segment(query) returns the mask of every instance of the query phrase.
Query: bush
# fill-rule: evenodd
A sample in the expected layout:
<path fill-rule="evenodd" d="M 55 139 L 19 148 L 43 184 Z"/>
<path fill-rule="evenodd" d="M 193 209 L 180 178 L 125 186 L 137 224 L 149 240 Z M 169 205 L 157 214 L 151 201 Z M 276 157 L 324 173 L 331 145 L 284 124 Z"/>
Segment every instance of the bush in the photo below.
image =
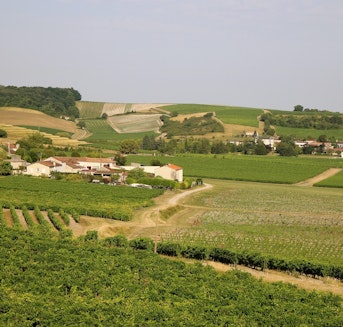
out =
<path fill-rule="evenodd" d="M 102 242 L 103 245 L 109 247 L 113 247 L 111 246 L 118 247 L 128 247 L 129 243 L 129 242 L 125 235 L 115 235 L 117 236 L 105 238 Z"/>
<path fill-rule="evenodd" d="M 98 231 L 94 230 L 91 230 L 87 231 L 85 236 L 84 239 L 86 241 L 98 241 Z"/>
<path fill-rule="evenodd" d="M 237 264 L 238 260 L 237 253 L 235 253 L 229 250 L 219 248 L 215 248 L 211 250 L 209 254 L 209 259 L 211 260 L 220 262 L 226 264 Z"/>
<path fill-rule="evenodd" d="M 134 239 L 129 242 L 129 246 L 134 249 L 145 250 L 153 251 L 154 247 L 154 243 L 152 239 L 141 237 L 143 238 L 138 238 Z"/>
<path fill-rule="evenodd" d="M 179 256 L 180 254 L 181 248 L 180 244 L 167 242 L 168 243 L 158 243 L 157 248 L 157 253 L 164 255 L 171 256 Z"/>
<path fill-rule="evenodd" d="M 186 258 L 190 258 L 193 259 L 202 260 L 206 259 L 207 255 L 207 251 L 205 247 L 197 246 L 187 246 L 187 247 L 181 250 L 181 255 Z"/>

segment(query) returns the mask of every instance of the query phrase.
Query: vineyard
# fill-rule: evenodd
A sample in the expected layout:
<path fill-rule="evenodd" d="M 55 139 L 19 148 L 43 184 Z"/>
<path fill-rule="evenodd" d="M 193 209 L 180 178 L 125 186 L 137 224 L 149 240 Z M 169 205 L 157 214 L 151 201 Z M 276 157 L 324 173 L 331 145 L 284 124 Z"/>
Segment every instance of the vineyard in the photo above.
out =
<path fill-rule="evenodd" d="M 0 305 L 1 309 L 0 324 L 4 326 L 188 326 L 316 326 L 341 326 L 343 322 L 342 310 L 339 297 L 329 294 L 301 290 L 289 284 L 277 283 L 265 283 L 237 270 L 221 274 L 199 264 L 186 264 L 182 262 L 169 260 L 154 254 L 150 248 L 144 250 L 141 246 L 148 243 L 143 238 L 128 242 L 124 237 L 110 238 L 99 242 L 92 233 L 81 239 L 62 238 L 47 234 L 0 227 L 0 258 L 1 262 L 0 269 Z"/>
<path fill-rule="evenodd" d="M 329 168 L 334 167 L 343 168 L 343 160 L 327 158 L 293 157 L 265 156 L 255 156 L 251 155 L 247 156 L 231 155 L 220 156 L 182 155 L 183 156 L 165 157 L 155 157 L 162 162 L 169 161 L 184 168 L 184 175 L 206 178 L 212 178 L 234 180 L 262 182 L 265 183 L 274 183 L 293 184 L 308 179 L 321 173 Z M 143 164 L 149 164 L 151 157 L 145 156 L 130 155 L 127 159 L 131 162 L 139 162 Z"/>
<path fill-rule="evenodd" d="M 342 215 L 343 209 L 342 194 L 340 189 L 313 188 L 305 188 L 289 185 L 275 185 L 212 180 L 209 182 L 215 186 L 211 190 L 197 193 L 183 203 L 186 211 L 176 219 L 174 230 L 161 228 L 161 239 L 165 242 L 172 242 L 187 245 L 193 244 L 209 247 L 219 247 L 239 253 L 243 251 L 290 260 L 302 260 L 324 264 L 336 264 L 343 267 L 343 226 Z M 187 224 L 181 217 L 188 217 Z M 320 198 L 320 207 L 317 203 Z"/>
<path fill-rule="evenodd" d="M 57 235 L 58 234 L 62 237 L 70 237 L 74 234 L 70 228 L 70 224 L 80 223 L 80 216 L 75 212 L 68 214 L 62 208 L 58 212 L 54 212 L 50 209 L 47 211 L 41 211 L 38 206 L 35 206 L 33 210 L 28 210 L 27 206 L 22 206 L 21 210 L 16 209 L 14 205 L 10 205 L 8 209 L 0 207 L 0 222 L 1 226 L 11 227 L 18 230 L 27 230 Z"/>
<path fill-rule="evenodd" d="M 97 185 L 90 183 L 31 178 L 22 176 L 11 176 L 4 178 L 0 178 L 0 202 L 4 208 L 8 208 L 12 205 L 18 208 L 26 207 L 32 209 L 37 206 L 42 210 L 46 210 L 51 209 L 56 212 L 62 209 L 69 213 L 74 211 L 79 214 L 91 216 L 111 218 L 121 220 L 130 220 L 134 211 L 139 208 L 148 206 L 152 204 L 152 198 L 160 195 L 163 191 L 155 189 L 149 190 L 135 189 L 124 186 L 123 187 L 104 185 Z"/>

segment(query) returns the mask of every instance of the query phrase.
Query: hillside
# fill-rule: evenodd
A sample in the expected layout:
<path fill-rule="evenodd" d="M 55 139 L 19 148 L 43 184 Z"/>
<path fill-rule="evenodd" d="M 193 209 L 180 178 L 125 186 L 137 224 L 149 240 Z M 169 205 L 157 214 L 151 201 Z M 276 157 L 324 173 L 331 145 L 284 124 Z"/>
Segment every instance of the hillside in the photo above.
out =
<path fill-rule="evenodd" d="M 48 133 L 41 132 L 53 140 L 53 144 L 59 146 L 64 146 L 68 145 L 73 146 L 77 146 L 81 144 L 85 144 L 86 142 L 76 140 L 82 138 L 83 131 L 78 128 L 74 122 L 58 118 L 53 117 L 36 110 L 13 107 L 0 107 L 0 128 L 6 131 L 8 135 L 8 139 L 12 142 L 16 141 L 33 133 L 35 133 L 41 128 L 51 129 L 60 131 L 61 133 L 65 132 L 72 135 L 72 139 L 65 137 Z M 32 127 L 36 127 L 38 129 L 32 129 Z"/>

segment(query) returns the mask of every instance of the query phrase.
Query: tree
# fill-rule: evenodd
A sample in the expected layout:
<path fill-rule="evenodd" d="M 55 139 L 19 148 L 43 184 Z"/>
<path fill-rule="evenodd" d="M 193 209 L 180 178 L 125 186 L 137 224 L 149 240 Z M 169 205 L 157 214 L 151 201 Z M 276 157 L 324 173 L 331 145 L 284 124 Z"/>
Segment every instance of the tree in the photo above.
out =
<path fill-rule="evenodd" d="M 127 177 L 132 179 L 136 181 L 140 179 L 141 178 L 146 177 L 146 173 L 145 173 L 143 168 L 135 168 L 131 170 L 128 173 Z"/>
<path fill-rule="evenodd" d="M 77 124 L 77 126 L 81 128 L 81 129 L 85 129 L 86 127 L 86 123 L 83 121 L 79 121 Z"/>
<path fill-rule="evenodd" d="M 265 145 L 262 141 L 259 141 L 255 147 L 255 154 L 258 155 L 265 155 L 269 152 L 268 151 Z"/>
<path fill-rule="evenodd" d="M 295 105 L 294 107 L 294 111 L 302 112 L 304 109 L 302 105 Z"/>
<path fill-rule="evenodd" d="M 120 143 L 119 150 L 121 153 L 128 154 L 133 153 L 137 153 L 139 149 L 139 145 L 137 141 L 136 140 L 128 139 L 126 140 L 125 140 Z"/>
<path fill-rule="evenodd" d="M 295 145 L 293 142 L 286 142 L 282 141 L 277 147 L 276 150 L 277 154 L 278 152 L 280 156 L 297 156 L 297 154 L 298 154 L 296 150 Z"/>
<path fill-rule="evenodd" d="M 5 161 L 0 161 L 0 175 L 5 176 L 11 175 L 13 167 L 12 166 L 10 163 L 11 162 Z"/>
<path fill-rule="evenodd" d="M 0 138 L 6 138 L 7 136 L 7 132 L 5 130 L 1 129 L 0 130 Z"/>
<path fill-rule="evenodd" d="M 327 142 L 328 140 L 327 135 L 320 135 L 317 139 L 318 142 Z"/>
<path fill-rule="evenodd" d="M 107 113 L 103 113 L 101 117 L 101 119 L 102 119 L 106 120 L 108 117 Z"/>
<path fill-rule="evenodd" d="M 114 157 L 114 162 L 115 160 L 116 164 L 120 166 L 124 166 L 126 163 L 126 155 L 125 157 L 122 153 L 118 152 L 117 152 Z"/>

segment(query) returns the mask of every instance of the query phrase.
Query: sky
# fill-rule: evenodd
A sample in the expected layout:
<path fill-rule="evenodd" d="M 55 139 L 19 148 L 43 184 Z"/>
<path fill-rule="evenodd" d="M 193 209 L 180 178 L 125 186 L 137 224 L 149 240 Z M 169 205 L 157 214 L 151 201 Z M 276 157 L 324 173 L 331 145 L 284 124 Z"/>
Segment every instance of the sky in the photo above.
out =
<path fill-rule="evenodd" d="M 136 103 L 191 103 L 242 106 L 268 109 L 291 110 L 298 104 L 308 108 L 343 112 L 343 0 L 0 0 L 0 85 L 72 87 L 80 92 L 84 101 L 95 101 Z"/>

